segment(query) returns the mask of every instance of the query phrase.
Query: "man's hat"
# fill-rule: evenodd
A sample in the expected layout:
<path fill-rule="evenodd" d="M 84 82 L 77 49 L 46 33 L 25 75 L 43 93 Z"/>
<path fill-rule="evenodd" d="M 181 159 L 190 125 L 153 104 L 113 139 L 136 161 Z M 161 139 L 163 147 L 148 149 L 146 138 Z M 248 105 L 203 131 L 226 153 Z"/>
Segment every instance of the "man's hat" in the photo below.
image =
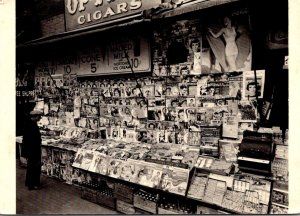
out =
<path fill-rule="evenodd" d="M 37 115 L 42 115 L 43 113 L 43 112 L 38 110 L 34 110 L 30 112 L 30 115 L 34 116 Z"/>

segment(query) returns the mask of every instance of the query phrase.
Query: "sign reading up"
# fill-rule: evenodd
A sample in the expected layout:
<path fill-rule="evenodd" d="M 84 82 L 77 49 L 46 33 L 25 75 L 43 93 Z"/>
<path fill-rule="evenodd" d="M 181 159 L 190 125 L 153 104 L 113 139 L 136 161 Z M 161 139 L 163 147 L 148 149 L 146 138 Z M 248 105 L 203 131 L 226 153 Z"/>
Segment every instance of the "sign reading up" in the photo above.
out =
<path fill-rule="evenodd" d="M 65 0 L 65 9 L 66 25 L 67 31 L 84 27 L 112 20 L 121 18 L 142 12 L 144 10 L 149 9 L 160 4 L 162 0 Z"/>

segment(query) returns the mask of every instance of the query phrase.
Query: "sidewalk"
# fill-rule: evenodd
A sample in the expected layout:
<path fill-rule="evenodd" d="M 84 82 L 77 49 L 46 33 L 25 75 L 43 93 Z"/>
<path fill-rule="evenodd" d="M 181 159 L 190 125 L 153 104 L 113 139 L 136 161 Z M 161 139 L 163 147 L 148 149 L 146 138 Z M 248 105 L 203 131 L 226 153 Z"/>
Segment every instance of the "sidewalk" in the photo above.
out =
<path fill-rule="evenodd" d="M 26 168 L 20 167 L 17 161 L 16 172 L 16 213 L 19 214 L 117 214 L 117 212 L 106 208 L 88 201 L 81 199 L 80 194 L 80 189 L 70 185 L 63 183 L 51 178 L 44 175 L 41 176 L 41 183 L 43 188 L 40 190 L 35 190 L 29 191 L 25 185 Z"/>

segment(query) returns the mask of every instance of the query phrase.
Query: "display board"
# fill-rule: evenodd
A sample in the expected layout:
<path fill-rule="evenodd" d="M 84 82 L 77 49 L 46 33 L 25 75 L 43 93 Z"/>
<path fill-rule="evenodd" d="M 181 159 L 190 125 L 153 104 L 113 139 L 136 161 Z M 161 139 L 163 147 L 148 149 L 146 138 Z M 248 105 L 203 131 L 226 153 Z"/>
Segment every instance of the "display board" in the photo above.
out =
<path fill-rule="evenodd" d="M 74 52 L 68 50 L 62 51 L 55 56 L 45 60 L 37 62 L 35 68 L 36 76 L 49 76 L 49 72 L 51 75 L 64 74 L 75 74 L 78 76 L 94 76 L 112 74 L 117 74 L 132 73 L 131 66 L 134 72 L 150 72 L 151 67 L 150 63 L 151 58 L 149 41 L 148 38 L 137 35 L 133 37 L 122 37 L 121 39 L 108 41 L 107 43 L 92 44 L 84 47 L 84 48 Z"/>

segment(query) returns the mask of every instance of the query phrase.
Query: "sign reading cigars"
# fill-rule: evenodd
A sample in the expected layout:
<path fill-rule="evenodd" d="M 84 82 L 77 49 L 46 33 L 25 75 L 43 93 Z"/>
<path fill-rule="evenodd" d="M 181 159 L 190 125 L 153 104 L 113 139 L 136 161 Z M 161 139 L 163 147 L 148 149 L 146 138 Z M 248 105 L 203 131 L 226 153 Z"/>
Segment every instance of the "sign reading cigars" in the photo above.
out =
<path fill-rule="evenodd" d="M 160 4 L 162 0 L 65 0 L 65 7 L 66 29 L 67 31 L 97 24 L 121 18 L 139 13 L 144 10 L 149 9 Z"/>

